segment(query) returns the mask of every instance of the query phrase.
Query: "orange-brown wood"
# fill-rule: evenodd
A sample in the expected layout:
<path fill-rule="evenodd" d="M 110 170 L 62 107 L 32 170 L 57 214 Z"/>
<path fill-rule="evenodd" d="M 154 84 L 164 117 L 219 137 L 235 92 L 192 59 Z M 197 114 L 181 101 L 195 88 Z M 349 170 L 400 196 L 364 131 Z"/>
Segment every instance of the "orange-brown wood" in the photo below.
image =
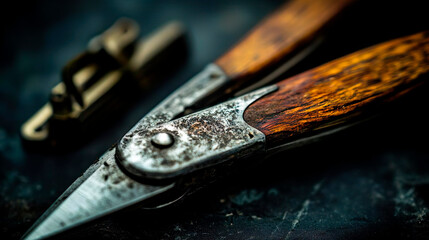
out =
<path fill-rule="evenodd" d="M 247 108 L 243 116 L 247 123 L 263 132 L 267 137 L 267 146 L 273 146 L 291 141 L 301 137 L 310 135 L 316 132 L 344 124 L 351 123 L 363 114 L 372 111 L 377 111 L 383 106 L 424 82 L 429 76 L 429 31 L 394 40 L 366 49 L 354 53 L 288 79 L 284 80 L 277 84 L 279 89 L 275 92 L 260 99 Z"/>
<path fill-rule="evenodd" d="M 330 21 L 342 11 L 353 0 L 291 0 L 256 26 L 245 38 L 215 62 L 232 80 L 241 81 L 251 79 L 251 77 L 271 68 L 283 60 L 290 54 L 313 39 L 316 34 Z"/>

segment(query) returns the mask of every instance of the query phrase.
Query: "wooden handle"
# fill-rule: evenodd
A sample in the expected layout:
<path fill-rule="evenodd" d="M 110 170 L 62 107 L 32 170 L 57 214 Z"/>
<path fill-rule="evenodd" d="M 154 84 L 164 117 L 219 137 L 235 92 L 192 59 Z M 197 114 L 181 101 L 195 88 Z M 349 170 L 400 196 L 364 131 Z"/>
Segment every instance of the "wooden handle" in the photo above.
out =
<path fill-rule="evenodd" d="M 240 42 L 215 62 L 220 67 L 221 67 L 231 80 L 236 81 L 244 81 L 264 71 L 269 71 L 288 55 L 312 40 L 314 36 L 346 6 L 353 0 L 291 0 L 263 21 L 255 28 Z"/>
<path fill-rule="evenodd" d="M 356 52 L 280 82 L 277 91 L 258 100 L 246 109 L 244 116 L 246 122 L 264 133 L 267 137 L 267 143 L 270 148 L 306 136 L 313 134 L 319 130 L 324 130 L 344 124 L 350 123 L 363 113 L 368 113 L 369 109 L 377 111 L 383 105 L 397 98 L 422 83 L 429 75 L 429 31 L 390 41 Z"/>

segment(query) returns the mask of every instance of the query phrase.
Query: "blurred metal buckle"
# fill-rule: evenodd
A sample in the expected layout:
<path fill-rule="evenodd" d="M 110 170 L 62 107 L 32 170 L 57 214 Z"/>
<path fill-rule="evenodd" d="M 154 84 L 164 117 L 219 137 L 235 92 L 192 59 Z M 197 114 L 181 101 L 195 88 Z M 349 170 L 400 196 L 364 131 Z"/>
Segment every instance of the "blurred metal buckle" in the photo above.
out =
<path fill-rule="evenodd" d="M 147 37 L 138 40 L 139 30 L 138 24 L 132 20 L 123 18 L 119 20 L 106 31 L 90 40 L 86 50 L 68 63 L 62 70 L 62 81 L 51 90 L 49 102 L 24 123 L 21 128 L 21 135 L 26 147 L 55 146 L 68 146 L 86 134 L 91 134 L 92 130 L 119 109 L 130 103 L 130 97 L 153 88 L 159 80 L 164 79 L 166 74 L 178 68 L 186 59 L 188 51 L 184 27 L 179 22 L 171 22 L 165 25 Z"/>

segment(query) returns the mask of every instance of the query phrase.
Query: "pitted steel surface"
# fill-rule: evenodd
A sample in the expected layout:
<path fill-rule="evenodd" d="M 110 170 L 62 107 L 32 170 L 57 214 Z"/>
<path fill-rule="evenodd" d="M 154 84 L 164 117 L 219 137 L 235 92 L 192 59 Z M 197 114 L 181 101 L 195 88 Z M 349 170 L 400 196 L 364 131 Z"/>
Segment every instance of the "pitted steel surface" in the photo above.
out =
<path fill-rule="evenodd" d="M 265 135 L 245 122 L 243 116 L 245 109 L 253 102 L 263 96 L 277 89 L 277 86 L 270 86 L 193 114 L 165 123 L 152 127 L 135 129 L 132 133 L 125 136 L 118 146 L 117 159 L 122 166 L 131 173 L 140 177 L 153 178 L 157 179 L 173 177 L 228 160 L 243 157 L 264 150 Z M 166 133 L 173 137 L 174 143 L 166 148 L 159 148 L 152 143 L 153 137 L 161 133 Z"/>
<path fill-rule="evenodd" d="M 103 216 L 157 195 L 174 187 L 175 183 L 164 185 L 155 186 L 142 184 L 139 182 L 130 178 L 126 175 L 118 168 L 114 155 L 115 148 L 109 150 L 83 174 L 83 176 L 74 182 L 43 215 L 30 230 L 28 235 L 24 239 L 38 239 L 54 235 L 66 229 L 74 227 L 96 218 Z"/>

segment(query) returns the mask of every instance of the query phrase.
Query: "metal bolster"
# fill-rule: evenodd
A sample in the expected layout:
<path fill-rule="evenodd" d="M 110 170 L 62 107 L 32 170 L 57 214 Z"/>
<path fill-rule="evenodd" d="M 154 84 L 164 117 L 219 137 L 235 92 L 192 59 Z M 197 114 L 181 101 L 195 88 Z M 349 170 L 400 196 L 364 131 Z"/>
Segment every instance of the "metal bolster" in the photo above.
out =
<path fill-rule="evenodd" d="M 223 86 L 228 82 L 228 78 L 224 72 L 216 64 L 209 64 L 201 72 L 196 75 L 185 84 L 171 94 L 138 122 L 119 142 L 117 146 L 117 156 L 125 156 L 132 155 L 135 151 L 134 149 L 142 148 L 139 144 L 141 137 L 137 134 L 141 131 L 172 120 L 177 116 L 184 113 L 185 109 L 192 106 L 208 96 Z M 118 157 L 121 159 L 125 159 L 128 157 Z M 123 165 L 128 165 L 124 163 Z"/>
<path fill-rule="evenodd" d="M 273 85 L 256 91 L 196 113 L 159 125 L 146 128 L 136 128 L 131 134 L 127 134 L 121 141 L 116 152 L 117 161 L 130 173 L 138 177 L 158 179 L 171 178 L 226 161 L 247 156 L 265 150 L 265 134 L 250 126 L 244 121 L 243 116 L 245 109 L 252 103 L 263 96 L 276 90 L 277 86 Z"/>

